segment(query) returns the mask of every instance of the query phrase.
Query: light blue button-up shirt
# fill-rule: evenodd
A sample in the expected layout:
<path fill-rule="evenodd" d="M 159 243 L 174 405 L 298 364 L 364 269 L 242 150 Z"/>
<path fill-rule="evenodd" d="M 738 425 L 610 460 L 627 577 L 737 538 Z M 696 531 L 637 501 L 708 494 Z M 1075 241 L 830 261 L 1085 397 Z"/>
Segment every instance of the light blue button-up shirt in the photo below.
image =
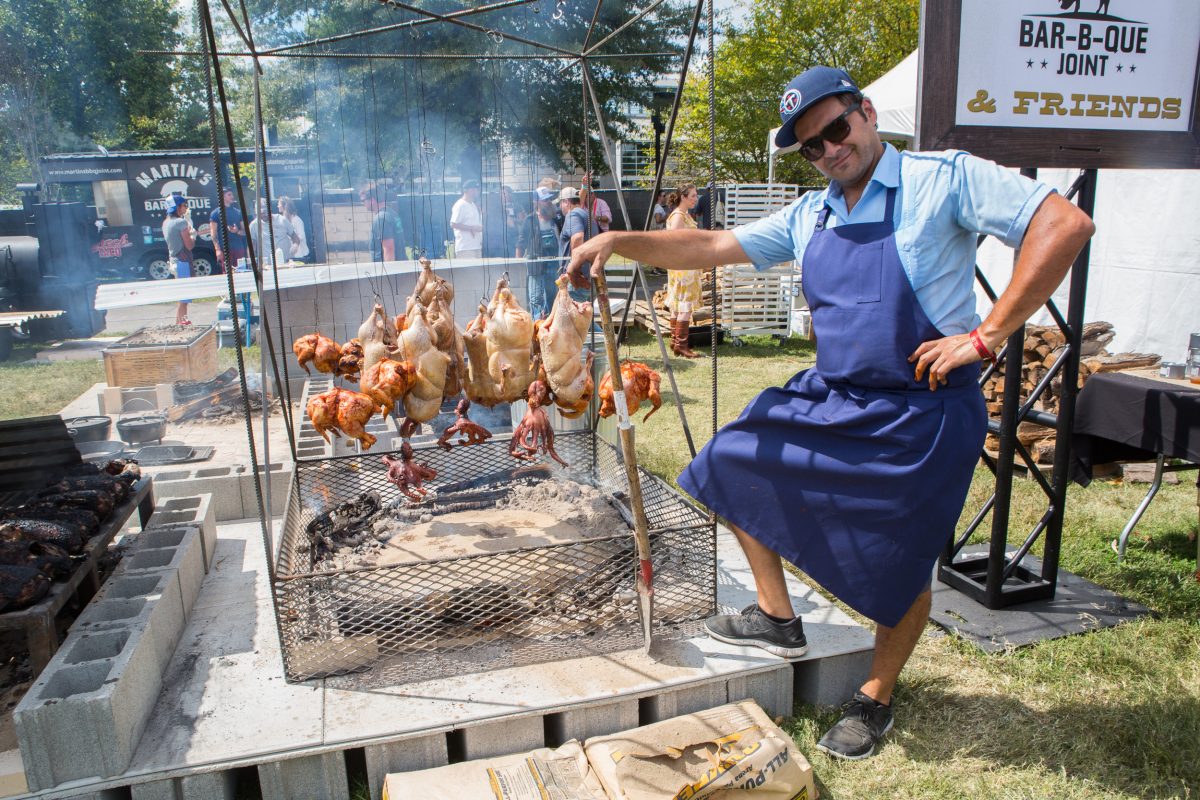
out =
<path fill-rule="evenodd" d="M 973 287 L 977 234 L 993 235 L 1010 247 L 1018 247 L 1036 210 L 1053 189 L 995 164 L 960 151 L 900 152 L 887 143 L 884 152 L 858 203 L 848 211 L 840 185 L 834 182 L 824 191 L 807 193 L 779 212 L 732 231 L 749 258 L 760 270 L 791 259 L 802 260 L 820 212 L 827 204 L 832 211 L 827 226 L 880 221 L 885 216 L 887 188 L 899 186 L 893 222 L 900 261 L 928 318 L 945 336 L 968 332 L 978 325 Z"/>

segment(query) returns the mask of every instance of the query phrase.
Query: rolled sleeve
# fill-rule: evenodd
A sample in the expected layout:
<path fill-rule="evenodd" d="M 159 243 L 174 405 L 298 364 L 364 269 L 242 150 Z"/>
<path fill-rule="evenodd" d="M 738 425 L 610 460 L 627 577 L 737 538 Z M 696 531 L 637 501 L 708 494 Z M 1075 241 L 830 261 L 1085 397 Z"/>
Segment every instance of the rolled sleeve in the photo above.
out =
<path fill-rule="evenodd" d="M 733 234 L 757 270 L 763 270 L 785 261 L 790 261 L 796 258 L 797 244 L 795 235 L 797 218 L 801 211 L 801 200 L 797 200 L 788 207 L 766 217 L 734 229 Z"/>
<path fill-rule="evenodd" d="M 967 230 L 994 236 L 1009 247 L 1019 247 L 1031 220 L 1046 197 L 1054 191 L 1051 187 L 989 161 L 964 153 L 958 153 L 954 160 L 952 190 L 956 198 L 955 209 L 957 223 Z"/>

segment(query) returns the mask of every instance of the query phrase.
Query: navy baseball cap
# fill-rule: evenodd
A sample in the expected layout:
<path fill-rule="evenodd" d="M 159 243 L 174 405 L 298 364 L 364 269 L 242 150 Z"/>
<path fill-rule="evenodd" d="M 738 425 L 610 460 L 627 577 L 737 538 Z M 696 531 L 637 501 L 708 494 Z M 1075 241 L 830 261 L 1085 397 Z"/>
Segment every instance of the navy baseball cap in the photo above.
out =
<path fill-rule="evenodd" d="M 781 96 L 779 111 L 781 118 L 781 126 L 775 137 L 775 145 L 780 148 L 789 147 L 797 144 L 794 127 L 796 120 L 811 107 L 823 99 L 836 95 L 850 93 L 857 94 L 861 91 L 845 70 L 822 66 L 817 66 L 809 69 L 792 79 Z"/>
<path fill-rule="evenodd" d="M 167 214 L 170 215 L 174 214 L 179 207 L 188 204 L 185 198 L 179 195 L 172 194 L 165 199 L 165 204 L 164 206 Z"/>

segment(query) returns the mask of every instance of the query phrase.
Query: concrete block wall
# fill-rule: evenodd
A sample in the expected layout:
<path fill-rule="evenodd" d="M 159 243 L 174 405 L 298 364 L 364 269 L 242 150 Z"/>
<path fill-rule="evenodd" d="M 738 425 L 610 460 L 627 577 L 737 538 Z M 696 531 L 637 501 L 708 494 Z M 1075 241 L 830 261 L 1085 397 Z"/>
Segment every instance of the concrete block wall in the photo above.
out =
<path fill-rule="evenodd" d="M 200 542 L 202 547 L 205 573 L 210 570 L 215 552 L 217 533 L 212 494 L 199 494 L 192 497 L 182 497 L 162 500 L 156 503 L 155 510 L 146 527 L 155 529 L 172 528 L 182 525 L 199 527 L 201 533 Z M 153 538 L 160 535 L 148 531 Z"/>
<path fill-rule="evenodd" d="M 119 775 L 127 768 L 162 687 L 162 677 L 173 654 L 200 589 L 205 571 L 202 526 L 177 524 L 167 527 L 148 527 L 132 538 L 134 543 L 118 568 L 75 622 L 65 642 L 14 711 L 14 721 L 29 787 L 38 792 L 66 782 Z"/>
<path fill-rule="evenodd" d="M 254 474 L 248 466 L 237 465 L 166 471 L 156 474 L 154 484 L 156 499 L 189 498 L 205 494 L 211 495 L 210 506 L 215 522 L 256 518 L 259 514 L 254 485 Z M 293 471 L 290 464 L 271 463 L 270 511 L 274 517 L 285 512 L 288 489 Z"/>

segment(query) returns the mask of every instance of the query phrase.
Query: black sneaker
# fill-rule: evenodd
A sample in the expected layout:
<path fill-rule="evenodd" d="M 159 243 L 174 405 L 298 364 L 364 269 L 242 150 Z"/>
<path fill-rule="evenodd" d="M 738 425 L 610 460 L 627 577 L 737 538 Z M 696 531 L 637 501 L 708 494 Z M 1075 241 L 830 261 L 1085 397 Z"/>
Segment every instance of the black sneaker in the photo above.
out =
<path fill-rule="evenodd" d="M 775 622 L 766 616 L 755 603 L 738 614 L 717 615 L 706 620 L 706 629 L 712 638 L 729 644 L 757 646 L 775 655 L 786 658 L 803 656 L 807 650 L 807 643 L 800 617 L 784 623 Z"/>
<path fill-rule="evenodd" d="M 842 718 L 817 742 L 817 748 L 831 756 L 847 760 L 860 760 L 872 756 L 879 741 L 893 728 L 893 715 L 890 707 L 877 702 L 860 692 L 856 692 L 853 699 L 844 704 Z"/>

